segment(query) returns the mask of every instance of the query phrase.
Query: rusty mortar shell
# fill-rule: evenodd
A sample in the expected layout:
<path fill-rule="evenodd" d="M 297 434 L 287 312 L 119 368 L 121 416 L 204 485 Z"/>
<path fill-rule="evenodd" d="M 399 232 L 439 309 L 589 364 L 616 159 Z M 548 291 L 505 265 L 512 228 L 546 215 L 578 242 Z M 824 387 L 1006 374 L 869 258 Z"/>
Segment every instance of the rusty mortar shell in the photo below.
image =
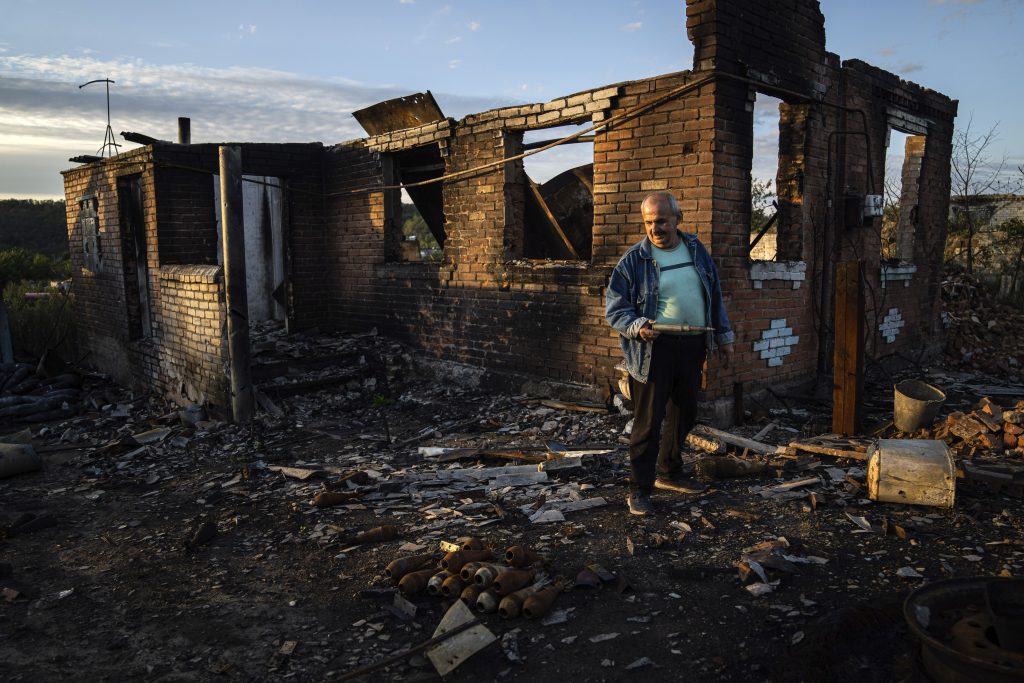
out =
<path fill-rule="evenodd" d="M 485 589 L 473 583 L 469 583 L 463 590 L 460 596 L 460 598 L 465 604 L 471 608 L 475 607 L 478 597 Z"/>
<path fill-rule="evenodd" d="M 481 561 L 493 559 L 493 552 L 484 548 L 479 550 L 462 550 L 448 553 L 441 561 L 442 568 L 452 572 L 459 572 L 464 564 L 473 561 Z"/>
<path fill-rule="evenodd" d="M 458 574 L 453 574 L 442 583 L 440 588 L 441 594 L 447 597 L 459 597 L 467 584 L 464 582 Z"/>
<path fill-rule="evenodd" d="M 534 577 L 536 572 L 529 570 L 522 570 L 512 569 L 499 575 L 495 580 L 493 584 L 493 588 L 500 596 L 506 596 L 526 586 Z"/>
<path fill-rule="evenodd" d="M 523 615 L 530 619 L 542 617 L 549 611 L 555 599 L 564 589 L 564 584 L 558 583 L 547 587 L 528 597 L 522 604 L 522 611 Z"/>
<path fill-rule="evenodd" d="M 473 582 L 484 588 L 488 588 L 492 586 L 497 578 L 504 573 L 513 570 L 511 568 L 493 564 L 486 564 L 478 569 L 473 576 Z"/>
<path fill-rule="evenodd" d="M 521 614 L 523 602 L 529 597 L 541 590 L 541 586 L 537 585 L 532 585 L 520 589 L 504 597 L 499 604 L 499 613 L 505 618 L 516 618 Z"/>
<path fill-rule="evenodd" d="M 402 594 L 408 596 L 421 592 L 426 587 L 429 580 L 436 570 L 432 568 L 410 572 L 404 575 L 399 582 L 399 589 Z"/>
<path fill-rule="evenodd" d="M 714 480 L 729 478 L 735 478 L 760 474 L 765 470 L 765 464 L 760 462 L 731 456 L 710 456 L 700 458 L 696 464 L 696 470 L 701 477 Z"/>
<path fill-rule="evenodd" d="M 437 559 L 436 555 L 426 554 L 421 554 L 399 558 L 388 564 L 384 571 L 385 576 L 399 581 L 405 574 L 422 568 Z"/>
<path fill-rule="evenodd" d="M 498 610 L 499 597 L 492 589 L 488 589 L 481 592 L 477 597 L 476 606 L 477 610 L 483 613 L 492 613 Z"/>
<path fill-rule="evenodd" d="M 488 566 L 490 563 L 478 561 L 473 562 L 469 562 L 463 565 L 459 572 L 462 579 L 468 583 L 472 583 L 475 572 L 484 566 Z"/>
<path fill-rule="evenodd" d="M 452 576 L 457 576 L 454 574 L 446 570 L 442 570 L 440 571 L 434 570 L 435 573 L 429 579 L 427 586 L 428 593 L 432 595 L 440 595 L 443 582 Z"/>
<path fill-rule="evenodd" d="M 462 550 L 482 550 L 484 547 L 482 541 L 475 537 L 462 537 L 457 540 L 457 542 L 460 546 Z"/>
<path fill-rule="evenodd" d="M 508 564 L 519 569 L 539 561 L 543 561 L 544 557 L 539 553 L 524 546 L 518 545 L 508 548 L 505 554 L 505 559 Z"/>
<path fill-rule="evenodd" d="M 354 500 L 358 500 L 362 494 L 358 493 L 331 491 L 319 491 L 312 499 L 311 504 L 316 507 L 329 507 L 342 504 Z"/>
<path fill-rule="evenodd" d="M 383 542 L 395 539 L 399 534 L 398 527 L 391 525 L 383 525 L 358 533 L 350 539 L 351 543 Z"/>

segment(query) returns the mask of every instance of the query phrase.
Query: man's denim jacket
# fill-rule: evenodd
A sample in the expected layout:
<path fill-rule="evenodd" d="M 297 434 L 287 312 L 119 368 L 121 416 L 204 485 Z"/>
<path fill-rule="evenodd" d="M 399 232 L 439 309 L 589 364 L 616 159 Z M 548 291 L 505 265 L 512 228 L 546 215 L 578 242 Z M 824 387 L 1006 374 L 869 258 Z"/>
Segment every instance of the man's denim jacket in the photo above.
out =
<path fill-rule="evenodd" d="M 606 319 L 619 334 L 627 371 L 638 381 L 646 383 L 649 374 L 652 345 L 639 339 L 639 330 L 650 320 L 656 320 L 658 305 L 658 290 L 660 271 L 652 255 L 650 239 L 645 237 L 624 254 L 612 272 L 606 293 Z M 695 235 L 679 232 L 682 240 L 689 250 L 705 291 L 706 319 L 715 332 L 708 334 L 708 351 L 716 344 L 731 344 L 735 338 L 725 309 L 718 273 L 711 256 Z"/>

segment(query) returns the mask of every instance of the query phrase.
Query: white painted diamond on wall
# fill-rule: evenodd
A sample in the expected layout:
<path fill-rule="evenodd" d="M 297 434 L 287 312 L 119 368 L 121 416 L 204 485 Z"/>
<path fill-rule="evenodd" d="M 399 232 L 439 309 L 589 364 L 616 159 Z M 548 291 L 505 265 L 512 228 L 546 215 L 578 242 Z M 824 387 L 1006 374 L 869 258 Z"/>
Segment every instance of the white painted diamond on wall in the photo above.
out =
<path fill-rule="evenodd" d="M 759 352 L 761 358 L 766 360 L 769 368 L 783 365 L 783 358 L 791 353 L 792 349 L 799 341 L 799 335 L 793 335 L 792 328 L 787 326 L 786 319 L 773 319 L 770 324 L 770 328 L 762 331 L 761 338 L 753 343 L 753 350 Z"/>
<path fill-rule="evenodd" d="M 893 343 L 903 327 L 905 326 L 906 322 L 902 317 L 901 313 L 898 308 L 890 308 L 879 327 L 879 331 L 885 339 L 886 343 Z"/>

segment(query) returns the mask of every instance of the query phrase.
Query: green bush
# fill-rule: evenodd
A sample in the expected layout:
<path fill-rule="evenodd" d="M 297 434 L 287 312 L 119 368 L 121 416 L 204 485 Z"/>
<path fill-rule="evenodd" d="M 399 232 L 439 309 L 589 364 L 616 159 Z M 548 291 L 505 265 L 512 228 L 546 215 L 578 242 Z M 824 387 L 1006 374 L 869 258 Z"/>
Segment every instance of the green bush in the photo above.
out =
<path fill-rule="evenodd" d="M 3 300 L 6 305 L 11 329 L 12 342 L 16 357 L 36 359 L 46 350 L 53 349 L 65 360 L 74 361 L 76 352 L 73 323 L 74 307 L 73 295 L 66 294 L 47 284 L 41 285 L 30 280 L 7 284 L 3 291 Z M 25 294 L 30 292 L 45 292 L 49 297 L 41 298 L 26 298 Z"/>
<path fill-rule="evenodd" d="M 20 247 L 0 251 L 0 287 L 4 287 L 10 283 L 15 283 L 23 281 L 46 281 L 67 279 L 70 275 L 70 264 L 68 260 L 52 259 L 44 254 L 32 252 Z"/>

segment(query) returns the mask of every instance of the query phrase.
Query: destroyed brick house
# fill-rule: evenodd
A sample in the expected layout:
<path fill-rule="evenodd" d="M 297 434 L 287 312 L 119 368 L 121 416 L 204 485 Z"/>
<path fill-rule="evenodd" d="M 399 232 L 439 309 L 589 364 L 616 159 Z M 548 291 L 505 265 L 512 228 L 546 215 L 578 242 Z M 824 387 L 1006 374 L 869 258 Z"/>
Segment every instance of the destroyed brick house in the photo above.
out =
<path fill-rule="evenodd" d="M 599 87 L 541 103 L 504 107 L 454 120 L 431 112 L 432 98 L 419 96 L 379 105 L 363 113 L 369 137 L 336 144 L 241 144 L 250 318 L 285 320 L 289 329 L 377 331 L 408 341 L 425 357 L 485 370 L 492 375 L 607 387 L 618 375 L 619 343 L 604 319 L 604 289 L 611 269 L 625 249 L 642 235 L 639 204 L 650 190 L 672 190 L 681 200 L 684 227 L 699 234 L 718 265 L 737 341 L 735 363 L 727 370 L 713 365 L 704 399 L 727 421 L 736 382 L 747 392 L 831 373 L 837 264 L 862 261 L 867 353 L 874 357 L 939 348 L 940 271 L 949 205 L 949 166 L 956 101 L 856 59 L 843 61 L 825 48 L 824 18 L 815 0 L 745 1 L 687 0 L 685 28 L 694 46 L 693 70 Z M 219 260 L 218 146 L 157 142 L 64 172 L 78 317 L 88 362 L 123 381 L 146 385 L 180 399 L 224 406 L 230 403 L 224 281 Z M 753 103 L 758 94 L 779 98 L 777 246 L 773 260 L 751 259 L 751 170 L 754 141 Z M 582 123 L 593 143 L 593 163 L 538 186 L 524 173 L 524 133 Z M 908 133 L 896 260 L 881 259 L 879 208 L 889 131 Z M 442 250 L 440 260 L 422 260 L 403 243 L 399 185 L 440 178 L 409 191 Z"/>

